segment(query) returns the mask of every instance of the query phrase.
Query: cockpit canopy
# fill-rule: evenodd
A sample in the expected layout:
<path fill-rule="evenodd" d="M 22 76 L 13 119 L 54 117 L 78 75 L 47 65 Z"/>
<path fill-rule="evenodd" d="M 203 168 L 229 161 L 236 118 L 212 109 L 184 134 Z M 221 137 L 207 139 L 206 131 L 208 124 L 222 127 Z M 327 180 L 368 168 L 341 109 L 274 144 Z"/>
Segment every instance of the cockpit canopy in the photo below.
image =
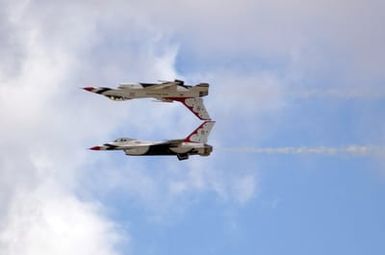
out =
<path fill-rule="evenodd" d="M 119 138 L 113 141 L 116 142 L 126 142 L 135 140 L 136 139 L 128 138 Z"/>

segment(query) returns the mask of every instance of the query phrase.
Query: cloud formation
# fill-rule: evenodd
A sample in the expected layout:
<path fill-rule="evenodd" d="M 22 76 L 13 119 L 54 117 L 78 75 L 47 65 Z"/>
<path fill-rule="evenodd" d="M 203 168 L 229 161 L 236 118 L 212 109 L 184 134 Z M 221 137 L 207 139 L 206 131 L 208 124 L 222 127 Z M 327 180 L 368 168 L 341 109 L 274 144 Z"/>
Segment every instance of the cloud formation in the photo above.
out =
<path fill-rule="evenodd" d="M 1 66 L 7 67 L 0 70 L 0 115 L 3 120 L 1 127 L 2 137 L 0 162 L 0 254 L 86 254 L 90 253 L 108 255 L 117 254 L 116 246 L 122 241 L 127 242 L 113 222 L 103 216 L 104 212 L 94 201 L 83 201 L 78 198 L 75 192 L 80 169 L 86 157 L 81 145 L 90 138 L 101 132 L 96 130 L 92 134 L 85 132 L 93 120 L 83 121 L 88 114 L 86 109 L 93 106 L 89 104 L 75 112 L 75 102 L 69 99 L 73 95 L 65 84 L 74 80 L 69 77 L 76 66 L 76 53 L 84 47 L 83 41 L 90 31 L 86 28 L 56 31 L 46 30 L 47 23 L 42 23 L 37 17 L 43 18 L 44 14 L 35 12 L 33 4 L 28 2 L 2 3 L 2 23 L 1 37 L 5 43 L 0 52 L 6 57 L 1 59 Z M 83 35 L 72 38 L 71 45 L 63 44 L 61 39 L 72 36 L 72 32 Z M 58 44 L 52 44 L 53 40 L 58 40 Z M 118 116 L 111 116 L 112 120 Z"/>
<path fill-rule="evenodd" d="M 2 218 L 3 225 L 0 234 L 0 251 L 4 254 L 88 254 L 108 255 L 118 254 L 116 245 L 121 242 L 123 238 L 125 242 L 129 242 L 129 235 L 120 231 L 110 220 L 103 218 L 96 204 L 81 201 L 72 194 L 65 190 L 61 190 L 57 187 L 58 183 L 45 183 L 39 184 L 39 188 L 27 193 L 19 191 L 13 197 L 12 201 L 7 209 L 8 212 L 6 216 Z"/>
<path fill-rule="evenodd" d="M 255 77 L 255 72 L 267 70 L 274 73 L 274 78 L 284 84 L 285 92 L 297 91 L 298 95 L 355 98 L 373 96 L 378 98 L 377 91 L 383 91 L 381 81 L 385 78 L 382 71 L 385 58 L 383 48 L 385 41 L 385 33 L 382 27 L 384 18 L 380 10 L 384 7 L 384 2 L 376 0 L 365 1 L 359 0 L 349 1 L 345 0 L 336 2 L 315 0 L 309 1 L 287 1 L 277 0 L 269 1 L 263 0 L 253 1 L 245 0 L 236 2 L 230 1 L 213 1 L 207 2 L 186 0 L 174 5 L 172 1 L 164 1 L 169 4 L 169 8 L 157 8 L 148 4 L 152 1 L 141 1 L 138 8 L 151 14 L 148 19 L 169 31 L 174 32 L 177 41 L 182 45 L 181 50 L 185 50 L 200 68 L 195 69 L 201 75 L 211 76 L 215 85 L 222 75 L 232 75 L 241 79 L 248 76 Z M 255 87 L 250 84 L 249 89 Z"/>

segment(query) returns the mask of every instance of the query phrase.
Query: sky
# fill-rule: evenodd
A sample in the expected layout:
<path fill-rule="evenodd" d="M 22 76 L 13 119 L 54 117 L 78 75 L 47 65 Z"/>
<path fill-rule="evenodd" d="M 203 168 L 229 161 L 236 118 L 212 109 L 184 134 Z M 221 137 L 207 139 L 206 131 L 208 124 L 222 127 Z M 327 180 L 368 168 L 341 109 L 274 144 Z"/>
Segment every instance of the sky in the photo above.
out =
<path fill-rule="evenodd" d="M 184 0 L 140 1 L 132 0 L 92 1 L 0 0 L 0 255 L 91 254 L 95 255 L 160 254 L 385 254 L 385 122 L 383 117 L 385 108 L 385 32 L 384 1 L 340 0 L 336 1 L 266 0 Z M 122 137 L 156 140 L 184 138 L 202 122 L 179 103 L 168 104 L 144 100 L 114 102 L 79 89 L 89 85 L 115 87 L 122 82 L 153 82 L 178 78 L 192 85 L 202 82 L 210 83 L 209 95 L 204 98 L 206 107 L 216 124 L 209 138 L 214 150 L 210 157 L 191 156 L 189 160 L 179 161 L 174 157 L 128 157 L 119 152 L 93 152 L 86 148 Z"/>

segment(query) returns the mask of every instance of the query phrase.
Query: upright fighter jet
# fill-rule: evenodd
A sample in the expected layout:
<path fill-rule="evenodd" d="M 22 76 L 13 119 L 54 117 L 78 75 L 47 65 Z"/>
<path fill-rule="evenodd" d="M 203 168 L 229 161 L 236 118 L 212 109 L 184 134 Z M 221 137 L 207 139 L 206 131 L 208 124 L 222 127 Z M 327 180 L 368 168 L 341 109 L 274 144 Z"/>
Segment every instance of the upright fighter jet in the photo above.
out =
<path fill-rule="evenodd" d="M 203 120 L 209 120 L 211 119 L 203 103 L 202 97 L 208 96 L 209 83 L 200 83 L 194 86 L 184 84 L 184 81 L 178 80 L 172 81 L 164 81 L 160 83 L 149 83 L 127 84 L 119 84 L 118 88 L 114 89 L 105 87 L 84 87 L 83 89 L 87 91 L 106 96 L 110 99 L 118 101 L 140 98 L 154 98 L 157 100 L 164 102 L 170 102 L 177 101 L 182 103 L 200 119 Z"/>
<path fill-rule="evenodd" d="M 129 138 L 121 138 L 117 139 L 112 142 L 106 143 L 100 146 L 95 146 L 88 149 L 93 150 L 120 150 L 124 151 L 126 155 L 137 156 L 176 155 L 179 160 L 185 160 L 189 158 L 189 155 L 209 156 L 213 149 L 212 145 L 207 145 L 207 141 L 209 134 L 215 123 L 214 121 L 205 121 L 187 137 L 183 139 L 160 141 L 153 142 L 151 141 L 145 141 Z"/>

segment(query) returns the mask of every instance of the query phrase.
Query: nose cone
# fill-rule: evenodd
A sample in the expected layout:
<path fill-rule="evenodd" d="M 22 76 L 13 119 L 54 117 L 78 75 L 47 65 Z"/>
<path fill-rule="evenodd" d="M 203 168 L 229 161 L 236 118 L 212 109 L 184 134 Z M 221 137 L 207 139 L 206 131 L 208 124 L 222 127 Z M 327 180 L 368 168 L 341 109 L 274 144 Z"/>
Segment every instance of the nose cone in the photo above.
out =
<path fill-rule="evenodd" d="M 93 87 L 84 87 L 81 89 L 91 92 L 93 92 L 95 88 Z"/>
<path fill-rule="evenodd" d="M 88 149 L 92 150 L 100 150 L 103 148 L 100 146 L 95 146 Z"/>

